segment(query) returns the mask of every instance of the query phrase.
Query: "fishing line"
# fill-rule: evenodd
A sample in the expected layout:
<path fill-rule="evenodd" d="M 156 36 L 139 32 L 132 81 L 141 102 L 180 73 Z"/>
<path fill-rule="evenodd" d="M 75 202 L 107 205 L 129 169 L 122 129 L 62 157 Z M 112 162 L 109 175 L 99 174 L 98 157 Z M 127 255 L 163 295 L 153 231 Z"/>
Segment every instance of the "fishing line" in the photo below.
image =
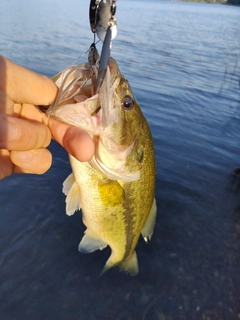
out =
<path fill-rule="evenodd" d="M 203 42 L 201 38 L 194 27 L 187 15 L 184 11 L 185 10 L 182 10 L 181 6 L 178 4 L 179 9 L 181 10 L 187 19 L 189 23 L 193 29 L 200 40 L 202 45 L 203 45 Z"/>
<path fill-rule="evenodd" d="M 57 98 L 53 104 L 53 108 L 57 106 L 60 101 L 63 102 L 62 98 L 65 96 L 66 91 L 67 91 L 80 79 L 75 79 L 68 85 L 66 89 L 63 90 L 63 88 L 65 84 L 66 79 L 69 77 L 72 72 L 74 72 L 77 67 L 76 65 L 84 56 L 90 52 L 91 47 L 89 47 L 86 51 L 81 54 L 68 68 L 72 69 L 64 76 L 63 72 L 61 76 L 62 78 L 62 83 L 60 87 L 59 92 L 63 92 L 60 94 L 58 94 Z M 82 86 L 73 94 L 66 99 L 68 99 L 72 98 L 72 96 L 76 95 L 80 90 L 87 80 L 86 80 Z M 99 39 L 96 43 L 95 40 L 95 33 L 94 36 L 94 43 L 97 44 L 98 44 L 100 40 Z"/>
<path fill-rule="evenodd" d="M 81 59 L 87 54 L 88 54 L 90 50 L 90 46 L 86 51 L 79 56 L 72 64 L 72 66 L 73 66 Z M 94 42 L 96 46 L 100 41 L 99 39 L 96 43 L 95 40 L 95 36 L 94 38 Z"/>
<path fill-rule="evenodd" d="M 239 84 L 239 98 L 237 102 L 237 107 L 234 113 L 230 117 L 230 118 L 227 122 L 224 127 L 224 131 L 229 127 L 233 119 L 236 118 L 236 115 L 239 110 L 240 104 L 240 76 L 237 75 L 238 68 L 239 68 L 238 64 L 238 60 L 236 56 L 236 61 L 234 66 L 233 67 L 233 71 L 228 71 L 228 67 L 226 66 L 225 65 L 225 70 L 222 82 L 222 84 L 218 92 L 219 95 L 223 95 L 223 91 L 229 89 L 231 83 L 236 81 L 237 80 Z M 197 31 L 186 13 L 179 4 L 177 4 L 179 8 L 182 12 L 188 21 L 188 22 L 191 26 L 199 39 L 200 39 L 201 43 L 202 46 L 205 47 L 203 41 Z M 227 76 L 230 75 L 230 77 Z"/>

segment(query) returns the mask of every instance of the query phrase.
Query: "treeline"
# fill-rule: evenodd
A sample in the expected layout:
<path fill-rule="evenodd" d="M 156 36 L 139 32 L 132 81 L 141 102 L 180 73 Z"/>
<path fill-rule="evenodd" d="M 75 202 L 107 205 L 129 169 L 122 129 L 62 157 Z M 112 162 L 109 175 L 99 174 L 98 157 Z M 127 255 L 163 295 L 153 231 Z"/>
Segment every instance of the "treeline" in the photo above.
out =
<path fill-rule="evenodd" d="M 210 3 L 217 3 L 226 4 L 227 2 L 227 0 L 181 0 L 179 1 L 190 2 L 195 2 Z"/>
<path fill-rule="evenodd" d="M 227 0 L 227 4 L 236 5 L 240 5 L 240 0 Z"/>
<path fill-rule="evenodd" d="M 211 3 L 218 3 L 222 4 L 235 5 L 239 5 L 240 7 L 240 0 L 181 0 L 179 1 L 190 2 L 196 2 Z M 176 0 L 178 1 L 180 0 Z"/>
<path fill-rule="evenodd" d="M 240 0 L 178 0 L 176 1 L 191 2 L 195 2 L 210 3 L 221 4 L 236 5 L 240 5 Z"/>

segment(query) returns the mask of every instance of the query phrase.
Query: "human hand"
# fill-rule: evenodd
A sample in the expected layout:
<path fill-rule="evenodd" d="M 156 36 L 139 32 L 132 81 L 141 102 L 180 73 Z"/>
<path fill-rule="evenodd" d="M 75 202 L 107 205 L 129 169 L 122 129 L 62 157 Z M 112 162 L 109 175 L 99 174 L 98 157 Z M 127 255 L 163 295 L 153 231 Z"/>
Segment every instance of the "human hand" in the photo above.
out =
<path fill-rule="evenodd" d="M 90 136 L 84 131 L 76 127 L 71 126 L 51 118 L 49 118 L 35 107 L 35 105 L 49 105 L 55 98 L 58 90 L 55 84 L 51 80 L 44 76 L 37 74 L 14 63 L 1 56 L 0 57 L 0 179 L 1 179 L 13 173 L 34 173 L 41 174 L 45 172 L 50 168 L 52 161 L 52 155 L 46 148 L 49 144 L 52 138 L 62 145 L 66 151 L 81 161 L 86 161 L 90 160 L 94 152 L 94 144 Z"/>

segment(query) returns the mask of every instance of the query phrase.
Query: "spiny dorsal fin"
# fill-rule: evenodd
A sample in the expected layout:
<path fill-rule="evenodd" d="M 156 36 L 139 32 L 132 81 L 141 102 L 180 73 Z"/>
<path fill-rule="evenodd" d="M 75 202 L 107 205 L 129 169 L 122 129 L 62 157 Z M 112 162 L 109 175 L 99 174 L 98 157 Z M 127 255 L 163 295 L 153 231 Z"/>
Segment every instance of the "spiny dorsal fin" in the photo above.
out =
<path fill-rule="evenodd" d="M 148 240 L 150 240 L 153 233 L 153 231 L 156 219 L 156 214 L 157 212 L 156 201 L 154 197 L 153 202 L 153 203 L 149 213 L 148 217 L 142 230 L 141 233 L 145 241 L 148 242 Z"/>

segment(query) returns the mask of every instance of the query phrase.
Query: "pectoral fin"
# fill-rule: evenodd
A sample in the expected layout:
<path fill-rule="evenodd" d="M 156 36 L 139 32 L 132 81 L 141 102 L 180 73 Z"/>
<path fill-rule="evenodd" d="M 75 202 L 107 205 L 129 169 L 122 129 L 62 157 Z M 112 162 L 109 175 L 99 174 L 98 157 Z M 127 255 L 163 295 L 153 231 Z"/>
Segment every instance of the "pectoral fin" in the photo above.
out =
<path fill-rule="evenodd" d="M 155 225 L 157 209 L 156 202 L 155 198 L 154 198 L 152 206 L 150 210 L 150 212 L 143 228 L 141 232 L 142 235 L 145 241 L 148 242 L 148 240 L 150 240 L 153 233 L 154 225 Z"/>
<path fill-rule="evenodd" d="M 93 252 L 97 250 L 103 250 L 107 245 L 107 244 L 98 238 L 89 233 L 87 229 L 86 232 L 78 246 L 78 250 L 83 253 L 88 253 Z"/>
<path fill-rule="evenodd" d="M 100 180 L 98 183 L 98 189 L 102 204 L 113 207 L 122 204 L 124 200 L 124 191 L 120 184 L 116 181 L 107 180 L 102 182 Z"/>

